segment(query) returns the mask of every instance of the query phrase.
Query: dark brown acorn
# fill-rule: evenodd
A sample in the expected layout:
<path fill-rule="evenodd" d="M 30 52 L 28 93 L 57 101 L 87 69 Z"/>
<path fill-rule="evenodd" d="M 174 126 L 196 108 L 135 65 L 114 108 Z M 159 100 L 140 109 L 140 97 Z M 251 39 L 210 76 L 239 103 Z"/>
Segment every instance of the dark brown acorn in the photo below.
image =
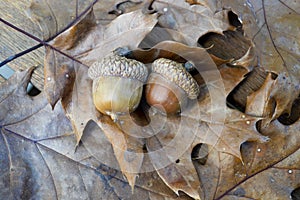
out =
<path fill-rule="evenodd" d="M 152 65 L 152 72 L 149 76 L 145 90 L 145 95 L 147 103 L 151 106 L 163 113 L 167 115 L 177 114 L 184 109 L 187 105 L 189 99 L 196 99 L 200 92 L 199 87 L 197 83 L 193 78 L 185 69 L 182 64 L 165 58 L 161 58 L 154 61 Z"/>

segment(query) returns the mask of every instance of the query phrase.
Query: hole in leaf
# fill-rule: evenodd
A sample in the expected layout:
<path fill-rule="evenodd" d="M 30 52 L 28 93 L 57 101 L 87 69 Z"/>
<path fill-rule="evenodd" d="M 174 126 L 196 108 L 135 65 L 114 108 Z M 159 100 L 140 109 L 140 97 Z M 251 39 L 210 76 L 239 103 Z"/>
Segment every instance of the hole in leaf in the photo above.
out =
<path fill-rule="evenodd" d="M 192 160 L 196 161 L 201 165 L 205 165 L 206 162 L 208 158 L 208 145 L 201 143 L 199 144 L 198 144 L 193 148 L 191 156 Z"/>
<path fill-rule="evenodd" d="M 240 29 L 242 28 L 242 24 L 238 17 L 238 15 L 231 11 L 229 11 L 228 14 L 228 18 L 229 22 L 231 25 L 236 27 Z"/>
<path fill-rule="evenodd" d="M 227 97 L 226 101 L 228 107 L 236 109 L 242 112 L 245 112 L 247 100 L 247 96 L 258 90 L 263 84 L 267 76 L 268 72 L 267 72 L 262 69 L 258 67 L 257 67 L 252 70 L 254 71 L 249 72 L 243 80 L 231 91 Z"/>
<path fill-rule="evenodd" d="M 291 199 L 294 200 L 300 200 L 300 187 L 299 187 L 295 189 L 291 192 Z"/>
<path fill-rule="evenodd" d="M 260 120 L 256 122 L 255 127 L 256 125 L 256 129 L 260 134 L 261 132 L 261 130 L 262 120 Z"/>
<path fill-rule="evenodd" d="M 147 153 L 148 152 L 146 144 L 144 144 L 142 149 L 144 153 Z"/>
<path fill-rule="evenodd" d="M 202 36 L 198 39 L 198 42 L 202 47 L 207 48 L 208 53 L 212 54 L 222 59 L 227 60 L 233 59 L 236 60 L 244 56 L 248 50 L 251 45 L 251 43 L 241 32 L 237 31 L 233 31 L 229 30 L 230 31 L 225 31 L 224 30 L 223 35 L 211 32 L 208 33 Z"/>
<path fill-rule="evenodd" d="M 256 147 L 256 143 L 255 142 L 245 141 L 247 142 L 243 142 L 240 147 L 240 150 L 243 162 L 245 163 L 249 163 L 252 157 L 254 153 L 253 149 Z"/>
<path fill-rule="evenodd" d="M 284 125 L 291 125 L 297 121 L 300 117 L 300 96 L 296 99 L 295 99 L 292 106 L 290 116 L 288 113 L 282 114 L 280 117 L 279 115 L 278 121 Z"/>
<path fill-rule="evenodd" d="M 41 93 L 41 91 L 33 85 L 30 83 L 29 83 L 27 87 L 27 94 L 30 96 L 36 96 Z"/>

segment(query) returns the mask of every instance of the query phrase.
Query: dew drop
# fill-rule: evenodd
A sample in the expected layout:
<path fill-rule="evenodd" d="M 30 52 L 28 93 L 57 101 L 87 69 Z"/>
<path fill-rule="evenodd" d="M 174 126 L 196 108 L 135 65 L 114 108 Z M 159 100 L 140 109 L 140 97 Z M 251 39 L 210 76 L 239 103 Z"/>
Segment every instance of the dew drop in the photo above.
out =
<path fill-rule="evenodd" d="M 251 122 L 248 120 L 246 122 L 247 125 L 250 125 Z"/>
<path fill-rule="evenodd" d="M 247 117 L 244 115 L 240 116 L 244 119 Z"/>
<path fill-rule="evenodd" d="M 51 81 L 51 77 L 47 77 L 47 81 Z"/>
<path fill-rule="evenodd" d="M 69 74 L 65 74 L 65 77 L 68 78 L 70 77 Z"/>
<path fill-rule="evenodd" d="M 288 169 L 288 173 L 291 174 L 294 172 L 290 169 L 289 171 Z"/>
<path fill-rule="evenodd" d="M 164 9 L 163 7 L 163 11 L 166 12 L 168 11 L 168 8 L 165 7 Z"/>
<path fill-rule="evenodd" d="M 257 152 L 261 152 L 261 149 L 259 148 L 258 147 Z"/>

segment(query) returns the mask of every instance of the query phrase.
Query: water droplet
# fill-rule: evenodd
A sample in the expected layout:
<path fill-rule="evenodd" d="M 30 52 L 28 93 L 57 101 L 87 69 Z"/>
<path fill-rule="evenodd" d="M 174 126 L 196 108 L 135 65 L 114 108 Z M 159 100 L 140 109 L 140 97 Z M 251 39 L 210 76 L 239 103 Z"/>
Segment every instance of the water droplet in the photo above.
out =
<path fill-rule="evenodd" d="M 261 152 L 261 149 L 259 148 L 258 147 L 257 152 Z"/>
<path fill-rule="evenodd" d="M 247 117 L 244 115 L 240 116 L 244 119 Z"/>
<path fill-rule="evenodd" d="M 68 78 L 70 77 L 69 74 L 65 74 L 65 77 Z"/>
<path fill-rule="evenodd" d="M 288 173 L 291 174 L 293 173 L 293 170 L 290 169 L 289 171 L 288 169 Z"/>
<path fill-rule="evenodd" d="M 247 125 L 250 125 L 251 122 L 248 120 L 246 122 Z"/>
<path fill-rule="evenodd" d="M 51 77 L 47 77 L 47 81 L 51 81 Z"/>
<path fill-rule="evenodd" d="M 168 10 L 169 9 L 165 7 L 164 9 L 163 7 L 163 12 L 167 12 Z"/>

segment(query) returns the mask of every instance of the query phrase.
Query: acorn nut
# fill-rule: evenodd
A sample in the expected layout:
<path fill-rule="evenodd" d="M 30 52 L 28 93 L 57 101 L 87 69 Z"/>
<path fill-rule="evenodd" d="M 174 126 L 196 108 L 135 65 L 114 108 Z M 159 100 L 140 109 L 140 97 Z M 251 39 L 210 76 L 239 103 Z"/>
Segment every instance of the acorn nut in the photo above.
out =
<path fill-rule="evenodd" d="M 161 58 L 154 61 L 152 65 L 152 72 L 149 76 L 146 86 L 145 91 L 145 95 L 147 103 L 162 113 L 168 115 L 176 114 L 183 110 L 187 105 L 189 99 L 196 99 L 200 92 L 199 87 L 197 83 L 193 78 L 185 69 L 182 64 L 165 58 Z"/>
<path fill-rule="evenodd" d="M 94 104 L 98 111 L 104 114 L 110 115 L 113 120 L 117 122 L 118 115 L 127 114 L 134 111 L 138 106 L 142 95 L 143 85 L 146 82 L 148 74 L 148 70 L 146 66 L 142 63 L 132 59 L 128 59 L 112 53 L 103 59 L 92 64 L 88 71 L 88 74 L 91 79 L 93 79 L 93 85 L 92 89 L 93 97 Z"/>

